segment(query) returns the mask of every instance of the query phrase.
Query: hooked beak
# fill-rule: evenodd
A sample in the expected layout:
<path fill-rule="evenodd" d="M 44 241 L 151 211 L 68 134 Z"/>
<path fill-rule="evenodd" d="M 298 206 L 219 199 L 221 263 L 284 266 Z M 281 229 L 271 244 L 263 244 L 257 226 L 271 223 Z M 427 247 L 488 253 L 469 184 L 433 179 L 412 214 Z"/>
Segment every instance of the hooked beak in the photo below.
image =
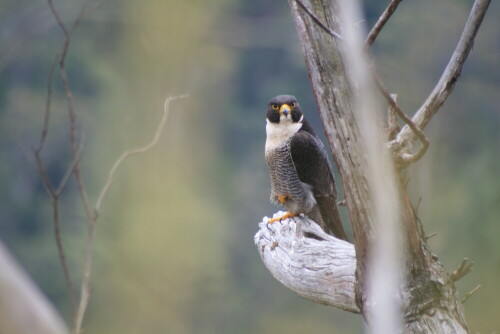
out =
<path fill-rule="evenodd" d="M 288 104 L 284 104 L 280 106 L 279 113 L 285 115 L 285 117 L 287 117 L 291 110 L 290 106 Z"/>

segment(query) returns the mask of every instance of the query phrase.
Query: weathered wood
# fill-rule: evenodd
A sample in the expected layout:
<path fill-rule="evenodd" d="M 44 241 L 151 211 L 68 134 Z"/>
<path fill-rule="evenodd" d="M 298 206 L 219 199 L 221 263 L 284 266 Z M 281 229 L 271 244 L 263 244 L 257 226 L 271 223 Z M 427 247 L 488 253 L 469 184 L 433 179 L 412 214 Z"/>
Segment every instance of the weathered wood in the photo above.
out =
<path fill-rule="evenodd" d="M 61 318 L 57 312 L 46 298 L 34 284 L 22 269 L 17 265 L 15 261 L 0 242 L 0 333 L 19 334 L 68 334 L 69 332 Z"/>
<path fill-rule="evenodd" d="M 362 139 L 360 135 L 359 125 L 354 115 L 354 96 L 347 77 L 341 53 L 342 41 L 327 33 L 311 19 L 310 15 L 299 7 L 295 0 L 288 0 L 302 48 L 312 87 L 327 138 L 340 174 L 350 220 L 352 226 L 355 243 L 357 262 L 357 272 L 365 273 L 369 234 L 373 236 L 374 222 L 373 210 L 369 207 L 369 188 L 368 181 L 364 173 L 367 169 L 366 155 L 362 150 Z M 302 2 L 320 20 L 332 31 L 340 32 L 339 23 L 334 14 L 340 11 L 334 1 L 308 0 Z"/>
<path fill-rule="evenodd" d="M 266 216 L 259 225 L 259 230 L 255 235 L 254 240 L 264 263 L 272 275 L 282 284 L 302 297 L 319 304 L 334 306 L 353 313 L 361 313 L 355 302 L 355 287 L 356 283 L 355 274 L 356 261 L 354 246 L 349 243 L 326 234 L 316 223 L 305 217 L 301 216 L 270 224 L 266 221 L 270 220 Z M 415 290 L 405 292 L 409 294 L 416 293 L 423 299 L 413 299 L 410 305 L 405 305 L 404 318 L 404 333 L 435 333 L 439 334 L 468 333 L 458 295 L 452 280 L 445 271 L 442 265 L 434 257 L 429 267 L 429 276 L 426 287 L 428 291 Z M 274 217 L 282 216 L 284 212 L 277 212 Z M 434 295 L 432 299 L 427 299 L 427 295 Z M 423 279 L 415 276 L 416 281 Z"/>
<path fill-rule="evenodd" d="M 259 224 L 260 229 L 255 236 L 255 242 L 264 263 L 273 276 L 284 285 L 299 295 L 314 302 L 337 307 L 355 313 L 360 312 L 355 302 L 355 274 L 356 262 L 354 246 L 347 242 L 326 234 L 315 222 L 303 216 L 299 216 L 270 224 L 267 217 Z M 283 212 L 278 212 L 275 217 L 283 216 Z"/>

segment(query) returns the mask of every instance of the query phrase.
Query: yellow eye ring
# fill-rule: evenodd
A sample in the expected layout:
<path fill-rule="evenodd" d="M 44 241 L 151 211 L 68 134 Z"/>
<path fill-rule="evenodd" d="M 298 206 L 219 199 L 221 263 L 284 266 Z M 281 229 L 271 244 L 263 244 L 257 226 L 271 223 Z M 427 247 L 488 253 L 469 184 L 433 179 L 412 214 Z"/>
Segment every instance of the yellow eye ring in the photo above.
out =
<path fill-rule="evenodd" d="M 290 107 L 293 108 L 296 106 L 296 103 L 294 102 L 290 104 Z"/>
<path fill-rule="evenodd" d="M 272 109 L 277 110 L 279 109 L 279 106 L 276 104 L 272 104 L 271 107 L 272 105 Z"/>

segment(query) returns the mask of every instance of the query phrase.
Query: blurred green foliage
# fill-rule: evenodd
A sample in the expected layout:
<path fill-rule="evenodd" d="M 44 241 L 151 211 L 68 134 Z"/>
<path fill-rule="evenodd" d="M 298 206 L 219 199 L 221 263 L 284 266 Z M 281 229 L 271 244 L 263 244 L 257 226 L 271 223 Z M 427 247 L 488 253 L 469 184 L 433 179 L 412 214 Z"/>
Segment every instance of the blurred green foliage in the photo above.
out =
<path fill-rule="evenodd" d="M 166 95 L 191 94 L 189 99 L 172 103 L 172 111 L 159 145 L 147 153 L 125 161 L 104 203 L 98 224 L 91 301 L 85 328 L 93 333 L 359 333 L 363 327 L 361 317 L 304 301 L 275 281 L 261 263 L 252 241 L 261 217 L 277 210 L 268 203 L 269 189 L 267 170 L 263 158 L 265 105 L 270 97 L 282 93 L 296 94 L 316 129 L 320 129 L 298 40 L 285 2 L 253 1 L 124 1 L 108 0 L 88 14 L 73 37 L 66 64 L 75 99 L 80 131 L 87 134 L 82 166 L 92 202 L 102 186 L 110 167 L 122 151 L 147 143 L 155 131 Z M 475 271 L 458 283 L 462 295 L 480 283 L 484 286 L 466 305 L 466 317 L 473 332 L 489 333 L 500 329 L 500 290 L 497 283 L 500 272 L 500 193 L 499 70 L 500 50 L 498 28 L 499 4 L 493 1 L 455 91 L 427 129 L 432 144 L 427 156 L 408 171 L 413 198 L 423 197 L 419 212 L 428 234 L 438 232 L 429 244 L 451 272 L 464 256 L 476 262 Z M 0 149 L 0 237 L 68 320 L 70 307 L 52 233 L 50 202 L 27 155 L 38 142 L 46 96 L 48 70 L 63 38 L 45 2 L 4 1 L 0 1 Z M 418 108 L 439 77 L 457 41 L 472 2 L 468 1 L 426 1 L 403 2 L 376 42 L 373 50 L 379 71 L 390 90 L 398 93 L 400 104 L 410 113 Z M 51 180 L 59 180 L 70 160 L 67 113 L 61 82 L 56 76 L 49 138 L 43 155 Z M 85 231 L 84 216 L 74 182 L 69 183 L 62 199 L 62 225 L 67 254 L 75 282 L 80 280 Z M 55 1 L 64 21 L 70 24 L 84 2 Z M 385 6 L 385 1 L 366 2 L 367 26 L 371 26 Z"/>

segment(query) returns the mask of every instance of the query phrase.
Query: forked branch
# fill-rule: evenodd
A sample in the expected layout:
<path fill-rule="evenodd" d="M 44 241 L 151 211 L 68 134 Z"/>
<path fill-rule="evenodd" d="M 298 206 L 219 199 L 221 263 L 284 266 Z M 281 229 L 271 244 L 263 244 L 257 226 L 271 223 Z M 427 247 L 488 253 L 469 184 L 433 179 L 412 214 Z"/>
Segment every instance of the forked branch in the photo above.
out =
<path fill-rule="evenodd" d="M 406 116 L 391 97 L 387 90 L 379 79 L 375 76 L 375 81 L 378 88 L 384 96 L 390 105 L 398 114 L 402 118 L 406 125 L 399 133 L 397 137 L 390 142 L 388 146 L 393 152 L 394 157 L 398 166 L 403 168 L 420 159 L 425 153 L 430 143 L 422 131 L 433 116 L 444 103 L 446 99 L 452 91 L 473 44 L 474 40 L 491 0 L 476 0 L 470 14 L 461 37 L 451 58 L 439 81 L 430 95 L 416 113 L 411 120 Z M 401 0 L 392 0 L 370 32 L 365 42 L 365 48 L 371 46 L 378 35 L 398 6 Z M 421 141 L 422 145 L 416 153 L 408 153 L 417 138 Z"/>
<path fill-rule="evenodd" d="M 397 165 L 402 169 L 411 163 L 420 159 L 425 153 L 429 146 L 429 141 L 425 135 L 401 109 L 385 87 L 380 79 L 374 74 L 374 79 L 377 87 L 391 107 L 406 124 L 414 131 L 416 136 L 421 140 L 422 145 L 418 151 L 414 153 L 406 153 L 399 155 L 394 155 Z M 402 0 L 392 0 L 375 25 L 370 32 L 365 42 L 365 48 L 370 47 L 384 26 L 395 11 L 397 7 Z M 335 32 L 324 24 L 301 0 L 295 0 L 299 7 L 300 7 L 306 12 L 316 25 L 331 36 L 340 40 L 343 40 L 342 36 Z"/>
<path fill-rule="evenodd" d="M 426 100 L 412 118 L 413 123 L 422 131 L 443 104 L 452 91 L 461 72 L 465 62 L 473 45 L 473 43 L 491 0 L 475 0 L 461 36 L 453 54 L 440 79 Z M 395 140 L 390 145 L 394 147 L 402 154 L 416 141 L 416 134 L 409 126 L 405 126 L 400 132 Z"/>
<path fill-rule="evenodd" d="M 64 67 L 65 59 L 69 45 L 72 32 L 74 31 L 82 19 L 85 12 L 85 6 L 79 13 L 70 30 L 66 28 L 53 4 L 52 0 L 47 0 L 52 13 L 63 33 L 65 38 L 60 50 L 54 60 L 50 68 L 47 83 L 47 94 L 44 113 L 43 124 L 38 144 L 33 150 L 35 161 L 35 165 L 37 169 L 44 187 L 51 198 L 54 232 L 59 258 L 70 297 L 73 312 L 76 311 L 77 300 L 74 285 L 69 272 L 64 252 L 64 245 L 61 235 L 59 213 L 59 198 L 72 174 L 76 174 L 79 168 L 79 161 L 83 147 L 83 140 L 79 148 L 76 139 L 76 129 L 74 125 L 76 118 L 73 111 L 72 102 L 72 94 L 67 79 Z M 73 158 L 65 173 L 57 185 L 54 185 L 47 173 L 41 155 L 47 139 L 50 120 L 52 97 L 52 88 L 54 73 L 57 64 L 59 64 L 60 71 L 67 97 L 68 103 L 68 110 L 70 114 L 71 128 L 70 132 L 71 136 Z"/>
<path fill-rule="evenodd" d="M 385 87 L 381 80 L 375 75 L 374 76 L 375 82 L 377 87 L 384 97 L 392 109 L 406 124 L 415 134 L 419 139 L 421 141 L 422 145 L 417 152 L 413 153 L 407 153 L 400 155 L 394 155 L 395 160 L 396 164 L 399 168 L 403 168 L 409 165 L 409 164 L 418 160 L 424 155 L 429 146 L 429 141 L 425 135 L 413 122 L 402 110 L 396 101 L 391 95 Z"/>

